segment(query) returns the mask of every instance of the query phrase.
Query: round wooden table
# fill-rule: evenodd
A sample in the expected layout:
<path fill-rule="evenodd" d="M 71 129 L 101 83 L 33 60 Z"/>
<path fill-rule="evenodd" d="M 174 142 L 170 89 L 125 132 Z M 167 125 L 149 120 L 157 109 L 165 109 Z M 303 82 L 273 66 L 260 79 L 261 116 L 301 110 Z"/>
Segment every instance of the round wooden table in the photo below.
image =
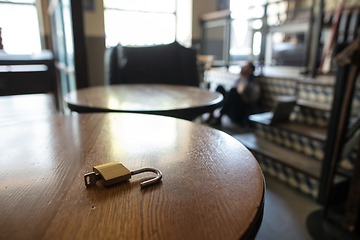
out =
<path fill-rule="evenodd" d="M 0 185 L 1 193 L 0 224 L 2 239 L 192 239 L 249 239 L 254 237 L 261 223 L 264 200 L 264 184 L 262 172 L 255 158 L 240 142 L 225 133 L 206 126 L 179 119 L 151 115 L 121 114 L 87 114 L 75 116 L 57 116 L 49 121 L 36 121 L 0 127 L 1 180 Z M 160 183 L 141 189 L 139 183 L 154 176 L 153 172 L 135 175 L 128 181 L 108 187 L 99 184 L 86 188 L 84 182 L 84 174 L 92 171 L 92 166 L 120 160 L 130 171 L 142 167 L 156 167 L 162 171 L 164 177 Z"/>
<path fill-rule="evenodd" d="M 81 113 L 112 112 L 143 113 L 168 116 L 191 120 L 204 113 L 212 111 L 221 106 L 223 99 L 222 94 L 195 87 L 174 85 L 152 84 L 122 84 L 118 85 L 114 85 L 93 87 L 81 89 L 70 93 L 63 98 L 71 110 Z"/>

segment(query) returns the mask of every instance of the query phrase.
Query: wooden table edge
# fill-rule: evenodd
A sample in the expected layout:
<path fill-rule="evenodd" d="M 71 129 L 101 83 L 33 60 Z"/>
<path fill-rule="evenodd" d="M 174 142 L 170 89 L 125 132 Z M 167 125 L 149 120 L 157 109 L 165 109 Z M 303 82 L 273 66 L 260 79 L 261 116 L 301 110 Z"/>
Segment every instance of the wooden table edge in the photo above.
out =
<path fill-rule="evenodd" d="M 70 102 L 65 99 L 64 100 L 71 111 L 82 113 L 132 113 L 147 114 L 165 116 L 178 118 L 188 120 L 192 120 L 201 115 L 202 114 L 213 111 L 218 108 L 222 106 L 224 102 L 224 96 L 220 96 L 221 100 L 210 105 L 186 108 L 182 108 L 167 110 L 126 110 L 110 109 L 95 107 L 90 107 L 74 104 Z"/>
<path fill-rule="evenodd" d="M 262 198 L 260 204 L 258 208 L 257 214 L 256 214 L 252 223 L 249 227 L 245 234 L 243 235 L 241 239 L 244 240 L 253 240 L 255 239 L 260 228 L 263 220 L 264 209 L 265 205 L 266 185 L 266 183 L 264 175 L 262 175 L 263 177 L 263 191 Z"/>

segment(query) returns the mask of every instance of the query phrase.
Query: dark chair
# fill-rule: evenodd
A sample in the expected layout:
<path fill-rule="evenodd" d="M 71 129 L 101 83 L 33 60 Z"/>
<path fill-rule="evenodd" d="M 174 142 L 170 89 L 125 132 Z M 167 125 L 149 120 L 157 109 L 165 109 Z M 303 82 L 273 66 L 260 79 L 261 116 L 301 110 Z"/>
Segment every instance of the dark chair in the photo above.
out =
<path fill-rule="evenodd" d="M 199 79 L 197 65 L 196 50 L 183 47 L 177 41 L 170 44 L 145 47 L 125 47 L 121 45 L 108 49 L 105 54 L 105 84 L 136 83 L 146 83 L 169 84 L 178 85 L 199 86 Z"/>

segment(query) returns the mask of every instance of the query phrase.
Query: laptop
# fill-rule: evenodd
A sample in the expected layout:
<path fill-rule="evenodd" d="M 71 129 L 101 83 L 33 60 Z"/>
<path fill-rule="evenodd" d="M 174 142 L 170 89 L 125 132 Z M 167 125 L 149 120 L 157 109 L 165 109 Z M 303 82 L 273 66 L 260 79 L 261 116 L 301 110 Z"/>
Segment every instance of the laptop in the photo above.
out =
<path fill-rule="evenodd" d="M 286 122 L 289 121 L 290 114 L 292 113 L 293 109 L 293 108 L 296 104 L 296 97 L 292 96 L 280 96 L 282 97 L 278 97 L 275 103 L 271 112 L 267 112 L 253 115 L 249 116 L 249 120 L 259 122 L 269 125 L 270 124 L 274 124 L 282 122 Z"/>

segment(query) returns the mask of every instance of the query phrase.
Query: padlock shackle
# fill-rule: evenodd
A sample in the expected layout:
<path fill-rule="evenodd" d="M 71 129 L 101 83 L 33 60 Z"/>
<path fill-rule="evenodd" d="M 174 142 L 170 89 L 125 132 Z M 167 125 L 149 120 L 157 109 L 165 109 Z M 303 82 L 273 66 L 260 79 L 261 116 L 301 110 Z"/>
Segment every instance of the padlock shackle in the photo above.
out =
<path fill-rule="evenodd" d="M 142 168 L 135 170 L 131 171 L 131 175 L 133 175 L 145 172 L 153 172 L 157 174 L 157 176 L 155 178 L 145 181 L 141 183 L 140 182 L 140 187 L 143 188 L 159 182 L 162 178 L 162 174 L 160 170 L 155 168 Z"/>

